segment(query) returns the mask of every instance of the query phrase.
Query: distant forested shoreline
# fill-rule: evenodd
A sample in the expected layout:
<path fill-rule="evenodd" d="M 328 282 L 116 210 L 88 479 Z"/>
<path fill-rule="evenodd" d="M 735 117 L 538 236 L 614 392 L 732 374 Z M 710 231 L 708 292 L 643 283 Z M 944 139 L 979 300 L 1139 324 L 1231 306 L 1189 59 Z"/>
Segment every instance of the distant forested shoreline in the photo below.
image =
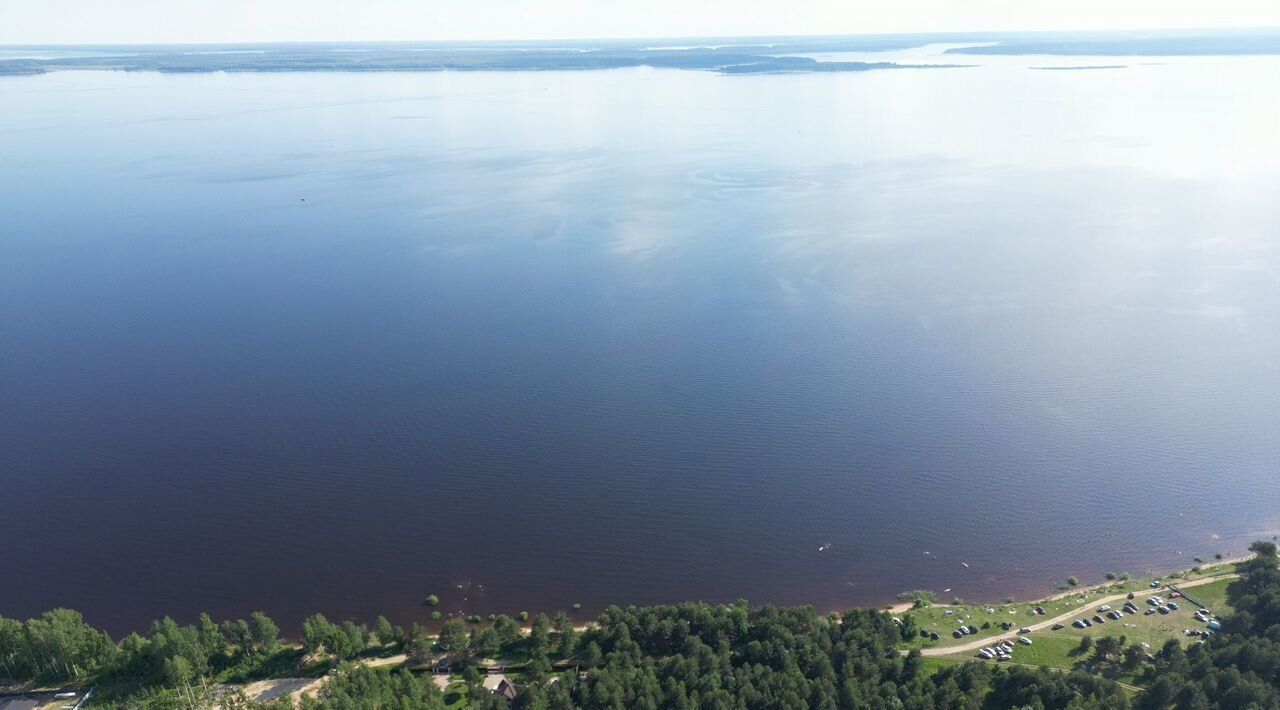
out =
<path fill-rule="evenodd" d="M 1280 55 L 1280 29 L 1159 32 L 967 33 L 768 38 L 565 41 L 561 42 L 411 43 L 156 45 L 13 46 L 0 48 L 16 58 L 0 59 L 0 75 L 29 75 L 64 70 L 149 71 L 175 73 L 228 72 L 366 72 L 588 70 L 645 67 L 696 70 L 733 74 L 847 72 L 893 69 L 933 69 L 963 67 L 963 63 L 910 64 L 887 61 L 818 60 L 805 54 L 872 53 L 902 50 L 933 44 L 954 44 L 944 52 L 953 55 L 1066 55 L 1133 56 Z M 22 57 L 23 50 L 29 50 L 33 56 Z"/>

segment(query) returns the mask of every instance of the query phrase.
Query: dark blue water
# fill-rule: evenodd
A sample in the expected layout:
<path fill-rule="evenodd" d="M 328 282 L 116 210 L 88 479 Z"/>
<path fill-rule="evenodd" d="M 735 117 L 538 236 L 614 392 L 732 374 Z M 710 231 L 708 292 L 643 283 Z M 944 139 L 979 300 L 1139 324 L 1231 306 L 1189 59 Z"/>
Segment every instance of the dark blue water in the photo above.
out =
<path fill-rule="evenodd" d="M 1167 569 L 1280 531 L 1280 152 L 1275 58 L 1180 59 L 1108 72 L 1036 72 L 1045 58 L 982 57 L 975 70 L 745 77 L 646 69 L 572 73 L 197 75 L 62 73 L 0 80 L 0 614 L 22 617 L 64 604 L 119 632 L 161 615 L 272 613 L 288 629 L 316 610 L 337 618 L 424 620 L 426 593 L 468 613 L 737 598 L 831 608 L 888 602 L 902 589 L 926 588 L 974 599 L 1041 595 L 1066 576 Z"/>

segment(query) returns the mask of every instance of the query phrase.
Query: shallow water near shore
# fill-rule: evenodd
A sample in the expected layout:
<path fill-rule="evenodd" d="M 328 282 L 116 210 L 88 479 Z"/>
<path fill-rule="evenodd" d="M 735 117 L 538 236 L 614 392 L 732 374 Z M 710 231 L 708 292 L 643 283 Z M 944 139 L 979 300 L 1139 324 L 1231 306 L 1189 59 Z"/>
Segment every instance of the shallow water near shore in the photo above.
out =
<path fill-rule="evenodd" d="M 335 618 L 425 620 L 424 595 L 439 594 L 442 610 L 479 614 L 734 598 L 831 608 L 886 603 L 908 588 L 979 600 L 1045 595 L 1059 579 L 1176 568 L 1280 531 L 1280 129 L 1280 57 L 1122 58 L 961 56 L 971 68 L 751 77 L 668 70 L 273 75 L 66 72 L 0 79 L 0 497 L 0 614 L 21 617 L 68 605 L 118 634 L 164 614 L 238 616 L 262 608 L 289 630 L 315 610 Z M 1110 71 L 1036 71 L 1030 67 L 1114 65 Z M 888 58 L 926 62 L 941 54 L 915 49 Z"/>

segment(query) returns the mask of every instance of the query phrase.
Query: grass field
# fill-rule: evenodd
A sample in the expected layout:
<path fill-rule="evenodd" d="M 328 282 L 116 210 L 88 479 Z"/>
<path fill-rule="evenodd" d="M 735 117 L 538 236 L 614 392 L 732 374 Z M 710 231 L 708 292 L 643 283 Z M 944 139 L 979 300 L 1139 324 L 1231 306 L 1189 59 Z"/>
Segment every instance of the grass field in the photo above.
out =
<path fill-rule="evenodd" d="M 1150 586 L 1151 579 L 1125 581 L 1081 590 L 1066 596 L 1044 601 L 994 605 L 970 604 L 956 606 L 937 605 L 904 613 L 903 617 L 910 616 L 921 629 L 938 632 L 940 638 L 936 641 L 917 636 L 905 644 L 906 648 L 942 648 L 969 643 L 977 639 L 998 640 L 1016 635 L 1017 629 L 1073 611 L 1079 611 L 1081 615 L 1091 617 L 1096 613 L 1098 599 L 1122 593 L 1134 592 L 1139 605 L 1145 607 L 1143 600 L 1153 593 L 1168 594 L 1165 590 L 1155 591 Z M 1167 639 L 1173 626 L 1177 631 L 1198 626 L 1191 617 L 1195 610 L 1187 604 L 1182 611 L 1168 616 L 1144 617 L 1140 615 L 1081 630 L 1069 626 L 1062 631 L 1078 631 L 1082 635 L 1127 635 L 1125 624 L 1134 624 L 1133 640 L 1151 642 L 1151 638 Z M 1216 613 L 1225 603 L 1226 582 L 1205 584 L 1189 591 L 1209 605 Z M 1188 581 L 1227 574 L 1233 571 L 1233 565 L 1220 564 L 1199 570 L 1157 580 L 1162 583 Z M 979 633 L 957 639 L 951 634 L 962 625 L 979 626 Z M 1045 615 L 1038 615 L 1032 610 L 1038 606 L 1044 609 Z M 1007 620 L 1013 627 L 1005 631 L 1001 625 Z M 1113 628 L 1124 629 L 1118 633 L 1111 633 Z M 1166 623 L 1157 623 L 1156 618 Z"/>
<path fill-rule="evenodd" d="M 1186 602 L 1178 610 L 1165 615 L 1126 615 L 1121 619 L 1083 629 L 1068 625 L 1059 630 L 1042 629 L 1027 635 L 1033 642 L 1031 646 L 1016 644 L 1012 663 L 1070 670 L 1086 659 L 1076 651 L 1085 635 L 1096 640 L 1102 636 L 1125 637 L 1125 644 L 1144 643 L 1154 653 L 1171 637 L 1189 645 L 1197 640 L 1182 633 L 1187 629 L 1201 629 L 1205 626 L 1193 618 L 1197 605 Z M 1036 603 L 991 606 L 995 613 L 989 613 L 986 607 L 965 607 L 963 615 L 972 618 L 969 622 L 980 626 L 988 621 L 1010 619 L 1016 624 L 1013 632 L 987 630 L 978 636 L 994 640 L 1017 637 L 1016 626 L 1052 617 L 1073 609 L 1079 609 L 1082 615 L 1092 617 L 1098 610 L 1090 601 L 1128 590 L 1135 592 L 1135 603 L 1145 611 L 1147 598 L 1156 593 L 1168 600 L 1169 589 L 1154 590 L 1144 581 L 1083 595 L 1042 604 L 1047 616 L 1035 615 L 1029 611 Z M 1226 600 L 1227 588 L 1232 581 L 1223 579 L 1187 590 L 1216 614 L 1230 613 Z M 948 632 L 961 621 L 952 621 L 960 612 L 947 617 L 941 607 L 910 612 L 923 624 L 928 620 L 948 621 L 946 641 L 922 645 L 926 647 L 942 647 L 973 641 L 975 636 L 967 636 L 961 640 L 952 639 Z M 983 659 L 974 651 L 952 655 L 925 657 L 925 667 L 934 670 L 958 663 Z M 1120 681 L 1133 683 L 1134 678 L 1118 677 Z M 913 647 L 922 647 L 918 641 Z"/>

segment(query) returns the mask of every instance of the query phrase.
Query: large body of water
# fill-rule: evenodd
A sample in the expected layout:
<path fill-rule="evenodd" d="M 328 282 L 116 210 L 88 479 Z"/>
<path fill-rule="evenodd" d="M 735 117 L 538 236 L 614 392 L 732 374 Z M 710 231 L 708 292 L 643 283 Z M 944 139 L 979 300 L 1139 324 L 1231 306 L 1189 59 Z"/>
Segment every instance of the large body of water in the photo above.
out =
<path fill-rule="evenodd" d="M 704 599 L 844 606 L 882 603 L 913 587 L 976 599 L 1039 595 L 1067 576 L 1168 569 L 1280 530 L 1280 58 L 960 57 L 975 68 L 752 76 L 647 69 L 577 72 L 178 75 L 70 71 L 0 80 L 0 615 L 21 616 L 67 605 L 119 633 L 161 615 L 271 613 L 289 630 L 315 610 L 336 618 L 425 620 L 424 594 L 440 594 L 443 609 L 483 613 Z M 1031 67 L 1114 64 L 1122 69 L 1042 72 Z M 941 62 L 928 47 L 888 57 Z"/>

